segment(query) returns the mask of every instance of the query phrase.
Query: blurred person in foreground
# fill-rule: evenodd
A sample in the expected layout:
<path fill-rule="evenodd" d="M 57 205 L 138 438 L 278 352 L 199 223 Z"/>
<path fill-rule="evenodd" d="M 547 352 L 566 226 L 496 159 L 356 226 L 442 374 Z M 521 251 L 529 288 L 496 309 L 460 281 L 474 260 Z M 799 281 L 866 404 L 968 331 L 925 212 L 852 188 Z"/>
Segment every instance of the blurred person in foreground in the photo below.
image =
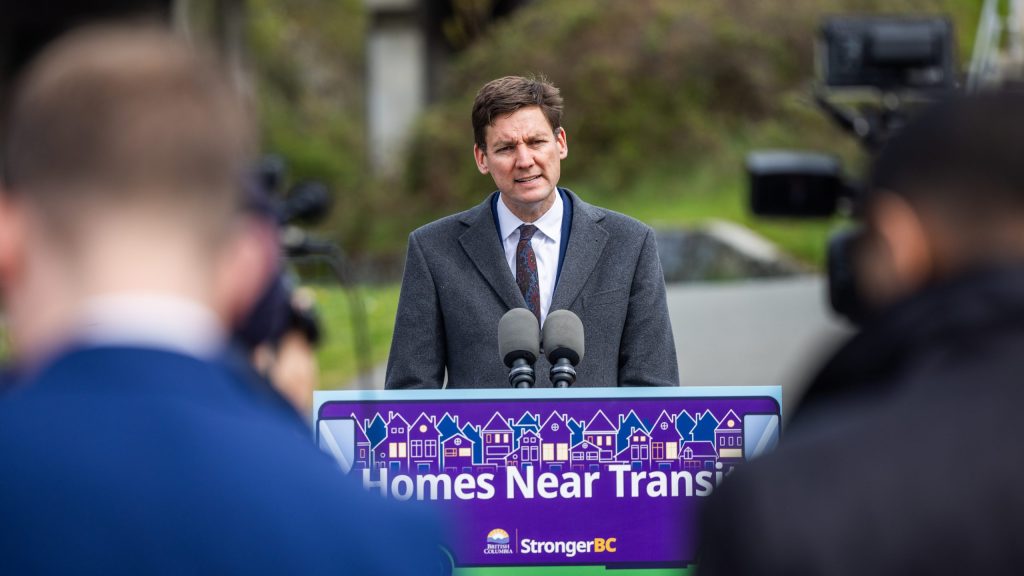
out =
<path fill-rule="evenodd" d="M 828 388 L 833 392 L 790 430 L 779 450 L 730 476 L 704 510 L 701 574 L 878 575 L 1019 573 L 1024 563 L 1024 490 L 1024 462 L 1016 445 L 1024 401 L 1024 173 L 1019 147 L 1024 139 L 1024 95 L 1006 92 L 956 98 L 925 111 L 882 150 L 874 165 L 865 208 L 866 228 L 855 259 L 861 292 L 874 309 L 873 318 L 826 365 L 811 386 Z"/>
<path fill-rule="evenodd" d="M 570 190 L 558 187 L 561 161 L 568 156 L 568 138 L 561 122 L 563 102 L 558 89 L 544 80 L 512 76 L 492 80 L 479 90 L 472 111 L 475 162 L 479 171 L 492 177 L 497 189 L 475 208 L 426 225 L 411 234 L 386 379 L 387 388 L 440 388 L 446 379 L 449 388 L 508 387 L 508 369 L 498 355 L 497 322 L 511 308 L 528 308 L 542 325 L 550 311 L 567 309 L 579 316 L 585 329 L 586 353 L 578 368 L 578 386 L 676 386 L 679 380 L 674 343 L 667 309 L 664 278 L 652 229 L 629 217 L 588 204 Z M 548 360 L 542 356 L 536 363 L 537 387 L 551 387 Z"/>
<path fill-rule="evenodd" d="M 335 463 L 312 444 L 308 431 L 286 406 L 260 397 L 225 347 L 227 329 L 248 311 L 270 270 L 272 258 L 254 223 L 243 215 L 240 180 L 251 151 L 251 129 L 240 102 L 224 82 L 222 73 L 163 30 L 107 26 L 88 28 L 56 41 L 27 69 L 13 99 L 6 135 L 0 203 L 0 286 L 21 375 L 19 386 L 0 400 L 0 574 L 430 574 L 434 556 L 421 519 L 399 515 L 342 476 Z M 394 533 L 403 534 L 401 554 L 394 553 Z"/>

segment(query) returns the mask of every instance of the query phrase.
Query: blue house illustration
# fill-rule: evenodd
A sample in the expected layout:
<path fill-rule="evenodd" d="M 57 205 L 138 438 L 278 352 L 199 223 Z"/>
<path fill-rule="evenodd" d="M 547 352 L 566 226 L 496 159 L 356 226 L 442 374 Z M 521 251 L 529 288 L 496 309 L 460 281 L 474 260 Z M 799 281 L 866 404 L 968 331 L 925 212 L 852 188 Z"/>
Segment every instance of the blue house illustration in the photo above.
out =
<path fill-rule="evenodd" d="M 696 441 L 705 441 L 716 442 L 715 435 L 719 422 L 709 410 L 705 410 L 703 414 L 698 415 L 690 439 Z"/>
<path fill-rule="evenodd" d="M 683 442 L 694 440 L 693 432 L 698 420 L 692 416 L 684 409 L 677 415 L 676 422 L 676 427 L 679 432 Z"/>
<path fill-rule="evenodd" d="M 514 432 L 514 446 L 518 446 L 518 442 L 524 432 L 531 430 L 536 433 L 539 433 L 540 425 L 539 415 L 531 414 L 529 412 L 525 412 L 515 423 L 510 424 Z"/>

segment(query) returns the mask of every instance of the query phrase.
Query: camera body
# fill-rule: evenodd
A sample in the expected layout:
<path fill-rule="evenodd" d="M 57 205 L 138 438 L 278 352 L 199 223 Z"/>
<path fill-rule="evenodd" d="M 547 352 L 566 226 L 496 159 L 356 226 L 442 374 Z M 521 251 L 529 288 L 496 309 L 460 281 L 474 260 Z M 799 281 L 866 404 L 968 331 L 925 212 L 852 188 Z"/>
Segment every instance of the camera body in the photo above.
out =
<path fill-rule="evenodd" d="M 818 81 L 814 93 L 814 101 L 821 111 L 845 131 L 857 139 L 869 153 L 874 154 L 904 125 L 916 109 L 957 88 L 954 53 L 955 47 L 952 24 L 944 17 L 839 17 L 827 18 L 822 24 L 816 47 Z M 764 217 L 823 218 L 839 214 L 858 219 L 861 212 L 862 187 L 857 181 L 846 176 L 838 157 L 817 152 L 763 150 L 749 153 L 746 159 L 751 213 Z M 833 235 L 829 240 L 827 269 L 831 307 L 839 314 L 857 324 L 867 312 L 859 295 L 853 259 L 861 232 L 858 226 Z"/>

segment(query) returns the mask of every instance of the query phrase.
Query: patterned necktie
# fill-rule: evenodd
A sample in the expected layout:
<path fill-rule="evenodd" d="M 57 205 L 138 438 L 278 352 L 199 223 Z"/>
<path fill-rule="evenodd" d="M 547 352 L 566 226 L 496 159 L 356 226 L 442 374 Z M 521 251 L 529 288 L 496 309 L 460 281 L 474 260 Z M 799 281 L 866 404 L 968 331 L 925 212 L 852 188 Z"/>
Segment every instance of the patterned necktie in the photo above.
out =
<path fill-rule="evenodd" d="M 522 293 L 528 308 L 540 320 L 539 282 L 536 256 L 530 242 L 537 229 L 535 225 L 523 224 L 520 228 L 520 237 L 516 252 L 516 281 L 519 288 Z"/>

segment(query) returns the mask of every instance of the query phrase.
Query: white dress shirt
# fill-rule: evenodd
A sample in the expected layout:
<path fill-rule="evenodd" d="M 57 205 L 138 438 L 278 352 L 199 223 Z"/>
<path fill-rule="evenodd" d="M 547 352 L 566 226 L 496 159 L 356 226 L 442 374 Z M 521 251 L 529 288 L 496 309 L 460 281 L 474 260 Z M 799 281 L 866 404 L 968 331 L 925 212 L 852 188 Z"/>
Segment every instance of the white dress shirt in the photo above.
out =
<path fill-rule="evenodd" d="M 557 277 L 561 238 L 561 232 L 564 208 L 561 194 L 556 191 L 554 205 L 536 221 L 531 223 L 537 230 L 531 240 L 531 246 L 535 252 L 538 269 L 539 299 L 541 311 L 540 320 L 542 325 L 548 314 Z M 499 196 L 496 209 L 503 246 L 507 262 L 514 278 L 516 274 L 516 251 L 520 236 L 519 227 L 525 223 L 514 215 Z"/>

